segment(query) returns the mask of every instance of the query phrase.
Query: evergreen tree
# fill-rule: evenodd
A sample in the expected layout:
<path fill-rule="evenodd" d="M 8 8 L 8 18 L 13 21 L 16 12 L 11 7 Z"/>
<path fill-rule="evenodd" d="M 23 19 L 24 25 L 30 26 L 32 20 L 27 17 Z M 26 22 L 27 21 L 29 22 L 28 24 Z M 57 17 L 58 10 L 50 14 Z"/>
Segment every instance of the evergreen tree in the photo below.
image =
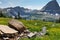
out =
<path fill-rule="evenodd" d="M 18 19 L 21 19 L 20 14 L 18 11 Z"/>
<path fill-rule="evenodd" d="M 59 21 L 60 24 L 60 16 L 58 21 Z"/>
<path fill-rule="evenodd" d="M 3 17 L 2 11 L 0 11 L 0 17 Z"/>

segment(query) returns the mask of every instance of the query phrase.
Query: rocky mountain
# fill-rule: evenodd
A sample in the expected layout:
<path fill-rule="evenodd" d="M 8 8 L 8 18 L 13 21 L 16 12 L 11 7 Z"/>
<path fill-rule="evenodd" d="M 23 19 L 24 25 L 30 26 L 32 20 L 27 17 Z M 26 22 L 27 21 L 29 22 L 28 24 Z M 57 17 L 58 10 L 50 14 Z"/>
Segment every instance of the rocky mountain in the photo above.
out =
<path fill-rule="evenodd" d="M 9 8 L 4 8 L 4 9 L 2 9 L 2 13 L 3 13 L 3 15 L 5 15 L 5 16 L 13 17 L 14 16 L 14 17 L 17 17 L 17 15 L 21 14 L 20 15 L 29 15 L 31 11 L 31 10 L 23 7 L 19 7 L 18 5 L 17 7 L 9 7 Z M 18 13 L 20 13 L 18 14 Z M 6 14 L 8 14 L 6 15 Z"/>
<path fill-rule="evenodd" d="M 43 12 L 48 12 L 54 14 L 58 13 L 59 15 L 60 13 L 60 8 L 58 2 L 56 0 L 52 0 L 46 4 L 40 11 Z"/>
<path fill-rule="evenodd" d="M 57 1 L 55 0 L 51 0 L 51 1 L 46 4 L 48 5 L 46 5 L 40 10 L 33 10 L 26 8 L 17 6 L 15 7 L 11 7 L 2 9 L 3 16 L 4 15 L 7 17 L 18 18 L 19 15 L 21 18 L 22 18 L 30 20 L 31 19 L 35 19 L 33 20 L 37 19 L 42 20 L 46 19 L 44 20 L 48 19 L 46 20 L 52 20 L 59 19 L 60 15 L 60 7 Z"/>

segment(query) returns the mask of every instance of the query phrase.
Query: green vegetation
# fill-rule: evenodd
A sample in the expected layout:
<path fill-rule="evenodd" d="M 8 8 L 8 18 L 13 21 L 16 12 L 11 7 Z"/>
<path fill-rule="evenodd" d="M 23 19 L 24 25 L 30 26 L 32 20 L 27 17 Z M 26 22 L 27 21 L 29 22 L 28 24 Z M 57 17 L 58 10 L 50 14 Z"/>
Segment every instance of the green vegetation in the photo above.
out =
<path fill-rule="evenodd" d="M 3 25 L 7 25 L 8 23 L 8 21 L 12 18 L 5 18 L 1 17 L 0 20 L 0 25 L 3 24 Z"/>
<path fill-rule="evenodd" d="M 40 37 L 39 36 L 35 37 L 28 39 L 30 38 L 22 38 L 19 40 L 60 40 L 60 23 L 47 22 L 42 21 L 38 20 L 24 20 L 20 19 L 19 21 L 23 22 L 23 23 L 27 29 L 28 29 L 33 32 L 36 31 L 38 32 L 41 31 L 42 27 L 45 26 L 47 27 L 47 31 L 48 35 L 47 35 Z M 0 18 L 0 24 L 2 24 L 7 25 L 9 20 L 12 18 Z"/>

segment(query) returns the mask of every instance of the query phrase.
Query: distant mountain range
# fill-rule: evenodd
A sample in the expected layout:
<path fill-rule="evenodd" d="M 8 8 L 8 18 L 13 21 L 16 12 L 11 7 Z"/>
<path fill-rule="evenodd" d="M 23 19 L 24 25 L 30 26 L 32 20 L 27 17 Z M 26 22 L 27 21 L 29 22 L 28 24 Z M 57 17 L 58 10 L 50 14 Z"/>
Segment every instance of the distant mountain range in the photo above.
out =
<path fill-rule="evenodd" d="M 7 16 L 7 17 L 13 17 L 14 16 L 14 17 L 17 17 L 17 15 L 21 14 L 20 15 L 22 17 L 23 15 L 27 15 L 28 16 L 32 14 L 37 14 L 37 12 L 39 12 L 40 10 L 31 10 L 32 9 L 24 8 L 24 7 L 19 7 L 18 5 L 17 7 L 9 7 L 9 8 L 4 8 L 4 9 L 2 9 L 2 13 L 3 13 L 3 15 Z M 18 13 L 20 13 L 18 14 Z"/>
<path fill-rule="evenodd" d="M 21 18 L 28 19 L 42 19 L 42 20 L 47 18 L 50 19 L 58 19 L 60 16 L 60 7 L 56 0 L 51 0 L 51 1 L 46 4 L 48 5 L 46 5 L 40 10 L 32 10 L 27 8 L 21 7 L 19 6 L 6 8 L 0 9 L 1 12 L 2 10 L 2 14 L 7 17 L 9 17 L 16 18 L 14 17 L 18 18 L 18 14 Z"/>
<path fill-rule="evenodd" d="M 30 12 L 26 12 L 24 11 L 29 11 L 29 10 L 22 7 L 16 6 L 18 7 L 16 7 L 4 8 L 2 12 L 5 13 L 6 13 L 10 16 L 17 16 L 18 14 L 19 12 L 21 16 L 22 15 L 23 15 L 27 13 L 28 14 Z"/>

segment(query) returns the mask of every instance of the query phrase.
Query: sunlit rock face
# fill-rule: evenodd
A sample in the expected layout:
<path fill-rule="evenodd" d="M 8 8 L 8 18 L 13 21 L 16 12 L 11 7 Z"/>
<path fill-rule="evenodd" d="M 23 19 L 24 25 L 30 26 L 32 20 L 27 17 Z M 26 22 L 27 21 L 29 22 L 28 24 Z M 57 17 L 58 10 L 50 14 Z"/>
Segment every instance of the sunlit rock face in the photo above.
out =
<path fill-rule="evenodd" d="M 43 12 L 47 12 L 55 14 L 55 13 L 59 13 L 60 14 L 59 10 L 60 12 L 60 8 L 58 2 L 56 0 L 52 0 L 46 4 L 40 11 Z"/>

